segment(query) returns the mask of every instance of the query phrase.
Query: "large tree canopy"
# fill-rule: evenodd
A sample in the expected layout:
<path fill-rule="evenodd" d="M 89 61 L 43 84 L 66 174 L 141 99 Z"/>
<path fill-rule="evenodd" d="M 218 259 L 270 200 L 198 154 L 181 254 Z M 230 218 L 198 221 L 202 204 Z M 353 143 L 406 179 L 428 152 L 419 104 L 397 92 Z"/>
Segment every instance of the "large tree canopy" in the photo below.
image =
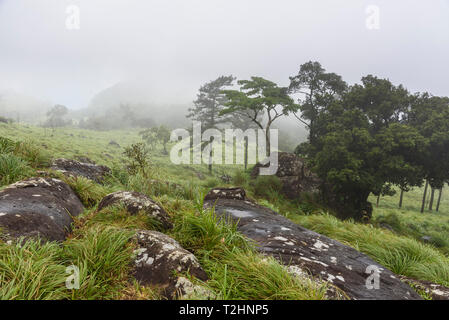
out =
<path fill-rule="evenodd" d="M 220 113 L 224 115 L 229 114 L 237 114 L 248 118 L 265 132 L 267 154 L 271 151 L 269 130 L 274 121 L 283 116 L 297 111 L 299 107 L 288 94 L 288 88 L 280 87 L 275 83 L 260 77 L 251 77 L 251 80 L 239 80 L 240 90 L 224 90 L 223 92 L 228 99 L 227 107 Z"/>
<path fill-rule="evenodd" d="M 231 86 L 235 78 L 232 76 L 220 76 L 220 77 L 201 86 L 198 93 L 197 98 L 194 102 L 194 108 L 190 108 L 187 117 L 197 121 L 200 121 L 202 125 L 202 129 L 205 130 L 213 128 L 217 128 L 218 125 L 232 121 L 229 117 L 225 117 L 219 114 L 225 107 L 227 100 L 226 96 L 222 92 L 225 88 Z"/>
<path fill-rule="evenodd" d="M 315 110 L 316 116 L 313 123 L 313 130 L 318 134 L 301 149 L 307 156 L 313 165 L 317 173 L 323 181 L 322 194 L 325 201 L 337 210 L 341 216 L 361 220 L 371 218 L 372 206 L 367 200 L 370 193 L 379 194 L 391 191 L 390 185 L 396 185 L 404 187 L 422 184 L 423 174 L 422 158 L 427 147 L 427 142 L 417 129 L 405 123 L 405 114 L 410 105 L 412 98 L 402 86 L 394 86 L 389 80 L 369 76 L 362 78 L 362 83 L 351 87 L 338 99 Z"/>

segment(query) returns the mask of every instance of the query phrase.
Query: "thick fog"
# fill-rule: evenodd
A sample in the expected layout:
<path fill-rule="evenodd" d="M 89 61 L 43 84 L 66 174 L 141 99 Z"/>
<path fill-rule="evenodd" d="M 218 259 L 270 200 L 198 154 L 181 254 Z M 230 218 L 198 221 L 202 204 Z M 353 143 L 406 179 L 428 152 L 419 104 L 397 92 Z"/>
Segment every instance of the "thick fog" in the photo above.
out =
<path fill-rule="evenodd" d="M 49 105 L 62 104 L 72 109 L 95 108 L 115 100 L 177 108 L 188 108 L 202 84 L 219 76 L 231 74 L 242 80 L 254 75 L 265 77 L 282 85 L 289 85 L 288 77 L 296 74 L 301 63 L 317 59 L 327 70 L 341 74 L 348 83 L 358 82 L 363 75 L 370 74 L 388 78 L 397 84 L 402 83 L 411 91 L 428 91 L 436 95 L 449 95 L 448 75 L 449 71 L 449 1 L 440 0 L 426 1 L 399 0 L 395 1 L 331 0 L 304 1 L 296 0 L 100 0 L 0 0 L 0 95 L 10 103 L 0 102 L 0 108 L 25 108 L 31 105 L 36 112 Z"/>

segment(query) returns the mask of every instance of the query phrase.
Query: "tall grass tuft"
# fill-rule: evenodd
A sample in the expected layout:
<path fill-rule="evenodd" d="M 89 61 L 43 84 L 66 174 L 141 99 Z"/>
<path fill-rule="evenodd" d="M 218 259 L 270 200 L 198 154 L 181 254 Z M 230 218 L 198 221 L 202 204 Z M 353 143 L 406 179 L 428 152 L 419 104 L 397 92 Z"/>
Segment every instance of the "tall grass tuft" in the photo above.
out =
<path fill-rule="evenodd" d="M 28 165 L 26 161 L 13 154 L 7 153 L 9 154 L 0 154 L 0 185 L 4 185 L 9 184 L 26 177 L 32 175 L 33 171 Z"/>
<path fill-rule="evenodd" d="M 112 191 L 112 189 L 109 189 L 89 179 L 80 176 L 70 177 L 60 175 L 62 179 L 67 183 L 78 196 L 82 203 L 87 207 L 92 207 L 96 205 L 102 198 Z"/>
<path fill-rule="evenodd" d="M 129 279 L 129 273 L 130 265 L 133 249 L 130 239 L 133 235 L 133 231 L 96 225 L 91 228 L 78 230 L 74 238 L 66 241 L 61 259 L 68 265 L 74 265 L 78 267 L 80 271 L 80 288 L 71 292 L 71 299 L 116 299 L 121 289 L 125 288 Z"/>
<path fill-rule="evenodd" d="M 57 260 L 62 249 L 56 243 L 47 243 L 42 246 L 38 240 L 29 240 L 25 242 L 19 241 L 10 245 L 0 244 L 0 299 L 5 300 L 17 299 L 18 300 L 32 300 L 63 299 L 68 297 L 68 293 L 65 287 L 65 280 L 67 275 L 65 273 L 66 267 Z"/>

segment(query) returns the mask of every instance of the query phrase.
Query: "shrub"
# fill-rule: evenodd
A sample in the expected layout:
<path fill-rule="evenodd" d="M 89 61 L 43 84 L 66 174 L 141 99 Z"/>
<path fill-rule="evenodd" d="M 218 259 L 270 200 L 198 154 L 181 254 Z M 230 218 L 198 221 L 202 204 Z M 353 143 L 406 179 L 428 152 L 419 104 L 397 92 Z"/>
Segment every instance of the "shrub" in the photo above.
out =
<path fill-rule="evenodd" d="M 232 181 L 234 185 L 242 187 L 248 184 L 248 177 L 247 173 L 243 170 L 237 170 L 234 173 L 233 177 L 232 175 Z"/>
<path fill-rule="evenodd" d="M 275 176 L 258 176 L 254 181 L 252 185 L 254 190 L 254 193 L 258 196 L 265 197 L 269 197 L 273 195 L 273 193 L 277 193 L 281 191 L 282 187 L 282 184 L 279 178 Z"/>

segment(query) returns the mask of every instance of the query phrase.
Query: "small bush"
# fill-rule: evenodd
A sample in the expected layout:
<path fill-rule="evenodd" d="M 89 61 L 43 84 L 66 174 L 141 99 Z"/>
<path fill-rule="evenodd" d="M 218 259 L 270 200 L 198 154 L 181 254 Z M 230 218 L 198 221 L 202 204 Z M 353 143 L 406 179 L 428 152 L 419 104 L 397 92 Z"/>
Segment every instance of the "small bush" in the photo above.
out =
<path fill-rule="evenodd" d="M 233 176 L 232 177 L 232 182 L 234 185 L 242 187 L 248 184 L 248 177 L 247 173 L 243 170 L 236 170 Z"/>
<path fill-rule="evenodd" d="M 280 192 L 282 189 L 282 184 L 279 178 L 275 176 L 258 176 L 252 185 L 254 190 L 255 195 L 262 197 L 269 197 L 273 195 L 273 192 L 276 193 Z"/>

